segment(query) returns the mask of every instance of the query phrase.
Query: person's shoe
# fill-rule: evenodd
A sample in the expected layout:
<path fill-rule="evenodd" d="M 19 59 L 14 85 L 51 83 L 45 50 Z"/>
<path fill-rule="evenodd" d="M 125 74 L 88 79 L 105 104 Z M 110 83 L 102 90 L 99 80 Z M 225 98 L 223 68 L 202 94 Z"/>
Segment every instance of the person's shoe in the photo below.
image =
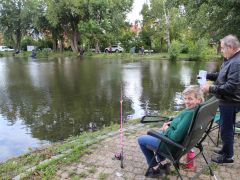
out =
<path fill-rule="evenodd" d="M 163 165 L 161 165 L 163 166 L 158 168 L 162 168 L 160 169 L 164 170 L 165 174 L 168 175 L 171 173 L 171 168 L 170 170 L 171 163 L 167 163 Z"/>
<path fill-rule="evenodd" d="M 213 152 L 218 155 L 224 155 L 225 154 L 222 149 L 218 150 L 214 150 Z"/>
<path fill-rule="evenodd" d="M 225 156 L 227 155 L 221 155 L 213 157 L 212 156 L 211 160 L 216 163 L 220 164 L 227 163 L 233 163 L 234 161 L 233 157 L 229 158 Z"/>
<path fill-rule="evenodd" d="M 153 162 L 151 162 L 150 168 L 152 168 L 158 165 L 158 163 L 154 158 Z"/>
<path fill-rule="evenodd" d="M 158 167 L 157 169 L 151 168 L 148 173 L 145 174 L 146 177 L 151 178 L 156 178 L 160 176 L 162 176 L 163 173 L 162 172 Z"/>

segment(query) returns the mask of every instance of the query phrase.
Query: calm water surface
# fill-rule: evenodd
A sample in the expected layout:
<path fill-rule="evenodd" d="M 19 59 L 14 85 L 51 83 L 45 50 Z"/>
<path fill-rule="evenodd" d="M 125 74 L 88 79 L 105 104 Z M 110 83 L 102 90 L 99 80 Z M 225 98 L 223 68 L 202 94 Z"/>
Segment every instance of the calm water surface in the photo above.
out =
<path fill-rule="evenodd" d="M 218 63 L 214 62 L 201 63 L 184 61 L 172 63 L 168 61 L 149 60 L 125 63 L 120 60 L 92 59 L 80 59 L 62 58 L 50 60 L 41 60 L 6 58 L 0 58 L 0 162 L 12 157 L 27 152 L 29 148 L 34 148 L 46 144 L 64 139 L 72 135 L 77 135 L 84 131 L 91 131 L 100 128 L 104 125 L 108 125 L 112 122 L 119 122 L 120 106 L 120 95 L 121 83 L 123 90 L 123 99 L 124 119 L 136 118 L 148 113 L 158 113 L 165 110 L 178 110 L 181 106 L 181 98 L 180 93 L 187 85 L 196 83 L 196 75 L 199 69 L 204 69 L 210 71 L 216 71 L 218 67 Z"/>

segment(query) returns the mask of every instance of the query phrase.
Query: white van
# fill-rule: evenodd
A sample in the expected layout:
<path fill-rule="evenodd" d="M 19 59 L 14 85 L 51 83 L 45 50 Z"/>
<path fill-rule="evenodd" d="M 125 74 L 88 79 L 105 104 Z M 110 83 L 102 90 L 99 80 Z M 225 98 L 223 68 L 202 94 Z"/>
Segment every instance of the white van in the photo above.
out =
<path fill-rule="evenodd" d="M 14 49 L 9 48 L 6 46 L 0 46 L 0 50 L 1 52 L 8 51 L 14 51 Z"/>

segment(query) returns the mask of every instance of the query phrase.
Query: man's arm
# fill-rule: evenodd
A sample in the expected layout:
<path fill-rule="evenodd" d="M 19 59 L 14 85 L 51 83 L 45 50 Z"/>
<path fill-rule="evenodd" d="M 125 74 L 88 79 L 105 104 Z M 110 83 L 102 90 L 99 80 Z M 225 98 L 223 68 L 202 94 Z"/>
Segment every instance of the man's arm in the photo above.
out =
<path fill-rule="evenodd" d="M 207 79 L 212 81 L 216 81 L 217 78 L 219 74 L 220 73 L 216 72 L 214 73 L 208 73 L 206 77 Z"/>
<path fill-rule="evenodd" d="M 240 85 L 240 63 L 235 63 L 233 64 L 232 64 L 229 70 L 228 78 L 225 84 L 219 85 L 211 85 L 209 88 L 209 92 L 215 94 L 223 95 L 228 94 L 234 94 L 236 90 L 237 90 Z"/>

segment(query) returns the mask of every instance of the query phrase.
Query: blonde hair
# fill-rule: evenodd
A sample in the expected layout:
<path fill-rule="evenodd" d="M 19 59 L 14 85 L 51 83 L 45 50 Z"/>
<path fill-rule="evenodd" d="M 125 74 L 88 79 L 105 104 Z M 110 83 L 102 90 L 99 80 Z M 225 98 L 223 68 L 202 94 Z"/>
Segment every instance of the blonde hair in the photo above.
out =
<path fill-rule="evenodd" d="M 189 95 L 189 94 L 193 93 L 197 99 L 201 99 L 201 102 L 204 102 L 204 94 L 199 85 L 191 85 L 187 87 L 182 93 L 183 96 Z"/>

